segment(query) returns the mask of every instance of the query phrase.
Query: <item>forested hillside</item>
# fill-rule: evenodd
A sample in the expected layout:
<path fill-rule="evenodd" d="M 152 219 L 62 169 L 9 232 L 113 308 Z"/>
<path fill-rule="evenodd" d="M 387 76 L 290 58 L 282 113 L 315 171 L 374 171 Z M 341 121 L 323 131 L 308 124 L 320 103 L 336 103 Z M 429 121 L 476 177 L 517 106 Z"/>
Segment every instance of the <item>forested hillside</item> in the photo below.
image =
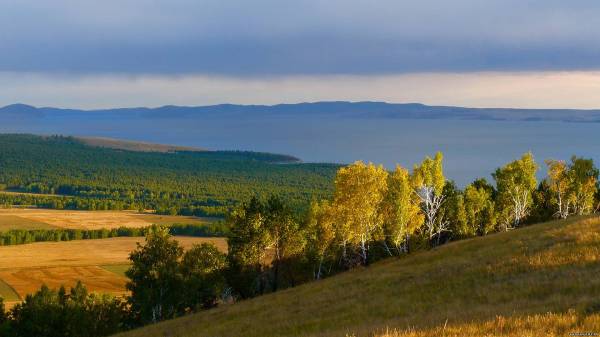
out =
<path fill-rule="evenodd" d="M 303 208 L 313 199 L 331 194 L 333 177 L 338 166 L 331 164 L 304 164 L 289 156 L 264 153 L 215 151 L 163 153 L 126 151 L 88 146 L 75 138 L 58 136 L 45 137 L 30 135 L 0 135 L 0 189 L 38 194 L 0 194 L 0 204 L 33 205 L 51 208 L 94 209 L 154 209 L 162 213 L 194 215 L 220 215 L 233 205 L 254 195 L 278 194 L 288 199 L 298 208 Z"/>

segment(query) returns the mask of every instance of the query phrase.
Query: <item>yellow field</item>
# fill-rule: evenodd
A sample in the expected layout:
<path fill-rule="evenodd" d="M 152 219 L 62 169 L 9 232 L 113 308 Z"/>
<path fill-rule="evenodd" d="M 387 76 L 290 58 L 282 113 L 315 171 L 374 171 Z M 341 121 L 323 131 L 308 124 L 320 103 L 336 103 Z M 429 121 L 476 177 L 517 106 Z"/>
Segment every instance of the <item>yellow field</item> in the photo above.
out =
<path fill-rule="evenodd" d="M 139 213 L 131 211 L 79 211 L 24 208 L 11 208 L 9 209 L 0 209 L 0 231 L 12 229 L 38 229 L 57 228 L 80 229 L 100 229 L 104 228 L 109 229 L 123 226 L 135 228 L 144 227 L 154 224 L 166 225 L 175 223 L 192 224 L 204 223 L 215 220 L 211 218 L 203 218 L 187 216 L 179 216 L 159 215 L 147 213 Z"/>
<path fill-rule="evenodd" d="M 43 283 L 52 288 L 56 288 L 62 285 L 69 287 L 74 286 L 78 280 L 82 281 L 90 291 L 110 293 L 117 295 L 124 294 L 126 279 L 123 275 L 130 252 L 134 250 L 137 242 L 143 242 L 145 238 L 137 237 L 122 237 L 106 239 L 70 241 L 66 242 L 45 242 L 22 245 L 0 247 L 0 293 L 8 302 L 15 301 L 15 292 L 21 299 L 27 294 L 38 290 Z M 184 248 L 189 248 L 194 244 L 209 242 L 215 244 L 221 251 L 226 251 L 226 241 L 222 238 L 175 237 Z"/>
<path fill-rule="evenodd" d="M 0 211 L 0 231 L 4 231 L 14 229 L 32 230 L 39 229 L 47 229 L 58 228 L 56 227 L 44 222 L 19 216 L 12 214 L 3 214 L 1 209 Z"/>

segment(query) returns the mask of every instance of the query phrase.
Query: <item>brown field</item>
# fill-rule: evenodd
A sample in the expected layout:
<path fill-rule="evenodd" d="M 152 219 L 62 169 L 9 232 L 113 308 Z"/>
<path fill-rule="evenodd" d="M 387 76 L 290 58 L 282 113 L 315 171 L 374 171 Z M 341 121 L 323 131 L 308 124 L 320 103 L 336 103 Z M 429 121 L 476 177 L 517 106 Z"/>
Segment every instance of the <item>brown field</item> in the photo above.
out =
<path fill-rule="evenodd" d="M 45 284 L 52 288 L 56 288 L 62 285 L 69 287 L 74 286 L 78 280 L 82 281 L 90 291 L 110 293 L 117 295 L 124 294 L 126 280 L 122 274 L 126 268 L 129 253 L 136 248 L 136 242 L 142 243 L 144 239 L 140 237 L 122 237 L 117 238 L 90 240 L 83 240 L 64 242 L 45 242 L 22 245 L 0 247 L 0 295 L 10 302 L 15 300 L 15 292 L 22 299 L 26 294 L 31 293 L 39 289 L 41 285 Z M 195 244 L 206 242 L 213 243 L 222 251 L 227 250 L 225 238 L 218 238 L 175 237 L 186 250 Z"/>
<path fill-rule="evenodd" d="M 148 226 L 152 224 L 168 225 L 173 223 L 194 224 L 206 223 L 215 220 L 212 218 L 203 218 L 188 216 L 177 216 L 161 215 L 146 213 L 140 213 L 132 211 L 84 211 L 62 210 L 39 209 L 29 208 L 11 208 L 9 209 L 0 209 L 0 231 L 12 229 L 38 229 L 57 228 L 80 229 L 100 229 L 104 228 L 109 229 L 123 226 L 136 228 Z"/>

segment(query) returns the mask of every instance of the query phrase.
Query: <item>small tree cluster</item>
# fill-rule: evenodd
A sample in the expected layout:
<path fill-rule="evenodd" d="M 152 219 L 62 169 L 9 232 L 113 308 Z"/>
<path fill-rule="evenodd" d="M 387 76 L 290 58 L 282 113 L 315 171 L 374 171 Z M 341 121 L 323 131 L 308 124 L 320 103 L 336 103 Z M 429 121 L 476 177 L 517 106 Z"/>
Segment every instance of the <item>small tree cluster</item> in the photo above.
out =
<path fill-rule="evenodd" d="M 275 291 L 282 287 L 293 286 L 299 282 L 298 269 L 302 267 L 307 238 L 306 230 L 297 219 L 289 206 L 277 197 L 272 196 L 264 203 L 257 198 L 253 198 L 233 212 L 229 218 L 230 234 L 228 238 L 228 257 L 229 267 L 227 275 L 228 282 L 238 296 L 246 298 L 262 294 L 268 291 Z"/>
<path fill-rule="evenodd" d="M 37 293 L 27 296 L 23 302 L 16 305 L 8 312 L 4 313 L 4 306 L 0 298 L 0 335 L 10 337 L 40 336 L 49 337 L 60 337 L 64 336 L 79 337 L 86 337 L 105 336 L 119 332 L 128 327 L 128 312 L 124 302 L 108 295 L 89 294 L 86 289 L 81 283 L 77 283 L 68 293 L 63 286 L 58 291 L 52 290 L 43 285 Z"/>
<path fill-rule="evenodd" d="M 556 160 L 547 160 L 548 172 L 547 182 L 551 193 L 551 203 L 556 208 L 555 217 L 565 219 L 571 214 L 584 215 L 593 212 L 597 206 L 595 204 L 599 171 L 594 165 L 592 159 L 586 159 L 573 156 L 568 164 L 564 161 Z"/>
<path fill-rule="evenodd" d="M 130 279 L 126 286 L 131 293 L 129 298 L 130 310 L 134 320 L 139 324 L 145 324 L 175 317 L 184 313 L 202 308 L 207 308 L 215 305 L 224 288 L 223 272 L 226 266 L 226 257 L 214 245 L 208 244 L 197 245 L 184 252 L 178 242 L 172 239 L 167 228 L 152 226 L 146 237 L 146 243 L 142 245 L 138 244 L 137 249 L 131 253 L 130 258 L 132 265 L 125 275 Z"/>

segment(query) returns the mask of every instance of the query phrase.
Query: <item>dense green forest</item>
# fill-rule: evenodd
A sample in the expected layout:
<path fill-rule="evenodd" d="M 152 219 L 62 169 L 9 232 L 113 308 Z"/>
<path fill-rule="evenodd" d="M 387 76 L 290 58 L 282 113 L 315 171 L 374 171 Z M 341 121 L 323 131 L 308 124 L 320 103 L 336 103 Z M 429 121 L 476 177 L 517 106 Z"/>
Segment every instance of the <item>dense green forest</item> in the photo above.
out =
<path fill-rule="evenodd" d="M 34 193 L 30 195 L 0 194 L 0 205 L 34 205 L 45 208 L 99 210 L 114 209 L 153 209 L 162 214 L 205 215 L 223 215 L 234 205 L 255 195 L 277 194 L 287 199 L 298 209 L 306 208 L 312 198 L 328 197 L 332 192 L 332 182 L 338 165 L 297 163 L 294 157 L 264 153 L 229 151 L 180 152 L 172 153 L 135 152 L 87 146 L 73 137 L 5 134 L 0 136 L 0 190 L 7 190 Z"/>

